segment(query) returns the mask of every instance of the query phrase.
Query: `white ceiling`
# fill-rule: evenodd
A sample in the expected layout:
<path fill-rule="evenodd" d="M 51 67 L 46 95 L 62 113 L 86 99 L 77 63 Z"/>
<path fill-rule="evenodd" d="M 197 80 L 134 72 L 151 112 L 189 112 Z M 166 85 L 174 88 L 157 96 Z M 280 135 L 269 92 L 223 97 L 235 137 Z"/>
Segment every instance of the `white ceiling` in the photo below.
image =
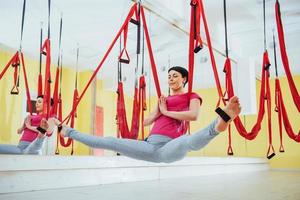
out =
<path fill-rule="evenodd" d="M 64 65 L 76 68 L 76 50 L 78 42 L 80 47 L 79 64 L 79 70 L 96 68 L 117 32 L 133 3 L 129 0 L 120 0 L 116 1 L 106 0 L 52 0 L 51 23 L 52 63 L 57 63 L 59 24 L 61 13 L 63 13 L 63 31 L 62 38 L 63 60 Z M 167 76 L 163 70 L 169 66 L 176 65 L 187 66 L 189 18 L 190 8 L 188 0 L 166 0 L 162 1 L 154 0 L 142 0 L 143 5 L 153 11 L 146 10 L 146 16 L 151 37 L 152 44 L 162 86 L 165 85 Z M 231 0 L 227 2 L 228 28 L 230 55 L 236 61 L 244 58 L 255 60 L 257 77 L 260 73 L 260 66 L 263 50 L 263 33 L 262 0 Z M 39 34 L 41 20 L 44 24 L 44 34 L 47 30 L 47 0 L 27 0 L 25 23 L 23 41 L 23 51 L 28 56 L 38 59 L 39 53 Z M 282 18 L 285 30 L 286 42 L 291 68 L 294 74 L 300 74 L 299 41 L 300 35 L 300 0 L 281 1 Z M 15 49 L 19 49 L 20 35 L 21 15 L 23 0 L 0 0 L 0 21 L 1 27 L 0 44 Z M 203 0 L 212 39 L 213 46 L 220 52 L 224 52 L 223 0 Z M 196 88 L 211 87 L 214 83 L 207 47 L 196 56 L 196 67 L 195 72 L 197 76 L 194 83 Z M 118 42 L 97 76 L 103 78 L 107 88 L 115 90 L 116 84 L 117 59 L 119 48 Z M 127 84 L 130 89 L 133 84 L 135 61 L 135 42 L 136 34 L 134 26 L 130 26 L 129 34 L 128 49 L 132 60 L 130 65 L 123 65 L 123 72 L 127 79 Z M 274 7 L 275 0 L 266 0 L 267 41 L 271 62 L 273 62 L 273 51 L 271 47 L 272 37 L 272 31 L 276 26 L 275 22 Z M 224 57 L 220 53 L 215 54 L 221 80 L 223 80 L 223 70 Z M 149 63 L 146 49 L 146 56 L 145 69 L 149 71 Z M 281 75 L 285 75 L 279 61 Z M 272 74 L 276 73 L 271 69 Z M 279 49 L 277 49 L 279 59 Z M 163 86 L 163 91 L 167 89 Z M 202 34 L 204 39 L 206 35 Z"/>

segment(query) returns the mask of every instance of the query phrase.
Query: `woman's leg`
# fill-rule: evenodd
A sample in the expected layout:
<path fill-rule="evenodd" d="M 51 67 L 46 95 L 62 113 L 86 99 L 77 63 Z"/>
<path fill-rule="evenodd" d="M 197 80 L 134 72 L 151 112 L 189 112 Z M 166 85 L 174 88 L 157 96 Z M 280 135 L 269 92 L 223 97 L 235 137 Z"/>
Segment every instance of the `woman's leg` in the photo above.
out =
<path fill-rule="evenodd" d="M 1 144 L 0 145 L 0 154 L 22 154 L 22 152 L 20 148 L 19 149 L 17 145 Z"/>
<path fill-rule="evenodd" d="M 216 123 L 217 123 L 217 119 L 205 128 L 191 135 L 184 135 L 175 139 L 172 140 L 166 144 L 161 148 L 158 151 L 161 162 L 173 162 L 181 159 L 185 157 L 186 154 L 190 151 L 194 150 L 198 150 L 202 148 L 208 144 L 214 137 L 218 135 L 218 133 L 215 129 Z"/>
<path fill-rule="evenodd" d="M 43 148 L 44 141 L 47 136 L 41 136 L 43 137 L 38 137 L 32 142 L 30 144 L 26 149 L 24 149 L 23 153 L 26 154 L 40 154 L 41 152 L 42 146 Z"/>
<path fill-rule="evenodd" d="M 110 150 L 121 153 L 123 155 L 136 159 L 149 161 L 154 162 L 156 162 L 155 149 L 156 149 L 153 145 L 148 143 L 149 142 L 135 140 L 131 139 L 122 139 L 111 137 L 99 137 L 86 134 L 83 134 L 73 129 L 70 128 L 66 130 L 65 136 L 73 139 L 89 146 L 93 148 L 98 148 Z"/>
<path fill-rule="evenodd" d="M 189 151 L 194 150 L 199 150 L 206 146 L 209 142 L 219 134 L 220 133 L 215 130 L 216 124 L 217 124 L 219 119 L 215 119 L 212 123 L 205 128 L 197 132 L 192 134 L 193 135 L 188 135 L 187 143 L 189 148 Z"/>
<path fill-rule="evenodd" d="M 220 117 L 216 119 L 209 125 L 205 128 L 191 135 L 184 135 L 169 142 L 161 148 L 159 150 L 159 156 L 162 162 L 171 162 L 182 159 L 186 155 L 188 151 L 194 150 L 198 150 L 202 148 L 208 144 L 214 137 L 218 135 L 218 133 L 226 130 L 231 120 L 233 120 L 241 111 L 241 109 L 238 98 L 234 96 L 230 99 L 228 103 L 224 109 L 224 112 L 232 119 L 227 122 Z"/>
<path fill-rule="evenodd" d="M 0 154 L 23 154 L 23 150 L 29 145 L 29 142 L 22 142 L 22 141 L 17 145 L 1 144 L 0 145 Z"/>

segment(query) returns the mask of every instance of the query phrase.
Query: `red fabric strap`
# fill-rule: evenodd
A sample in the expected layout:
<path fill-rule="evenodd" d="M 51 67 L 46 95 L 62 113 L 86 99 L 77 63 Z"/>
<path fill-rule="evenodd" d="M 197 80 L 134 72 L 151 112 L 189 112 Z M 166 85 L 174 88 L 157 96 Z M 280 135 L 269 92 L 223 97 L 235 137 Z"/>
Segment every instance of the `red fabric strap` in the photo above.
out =
<path fill-rule="evenodd" d="M 53 96 L 53 103 L 51 113 L 51 115 L 57 115 L 58 109 L 58 101 L 59 99 L 58 94 L 59 86 L 60 70 L 58 66 L 56 69 L 56 71 L 55 82 Z"/>
<path fill-rule="evenodd" d="M 189 45 L 189 52 L 188 69 L 189 73 L 188 78 L 188 92 L 189 96 L 190 96 L 192 89 L 193 82 L 193 78 L 194 62 L 194 48 L 196 44 L 195 45 L 195 40 L 197 36 L 196 34 L 195 36 L 195 24 L 197 21 L 197 17 L 196 13 L 200 13 L 199 4 L 198 0 L 192 0 L 191 3 L 191 11 L 190 22 L 190 26 Z M 199 27 L 200 25 L 200 19 L 199 21 Z M 199 31 L 199 35 L 200 37 L 200 33 Z M 201 14 L 197 15 L 200 16 L 200 15 Z"/>
<path fill-rule="evenodd" d="M 142 5 L 140 10 L 142 18 L 142 19 L 144 30 L 146 42 L 148 50 L 150 62 L 153 76 L 155 84 L 157 95 L 159 98 L 161 95 L 161 91 L 157 73 L 156 66 L 153 54 L 152 46 L 151 45 L 150 38 L 147 25 L 143 7 Z"/>
<path fill-rule="evenodd" d="M 300 111 L 300 97 L 298 92 L 294 81 L 290 70 L 288 57 L 287 54 L 286 49 L 284 36 L 284 32 L 281 18 L 280 5 L 278 0 L 277 0 L 275 4 L 275 11 L 276 17 L 277 29 L 279 41 L 281 57 L 284 68 L 288 81 L 288 82 L 293 99 L 294 103 L 296 106 L 298 110 L 299 113 Z"/>
<path fill-rule="evenodd" d="M 280 146 L 279 150 L 280 152 L 284 152 L 283 140 L 282 133 L 282 111 L 280 103 L 280 98 L 281 92 L 280 87 L 280 83 L 278 78 L 276 78 L 275 81 L 275 111 L 276 111 L 278 116 L 279 132 L 280 142 Z"/>
<path fill-rule="evenodd" d="M 42 74 L 39 74 L 38 77 L 38 96 L 41 96 L 43 94 L 42 81 Z"/>
<path fill-rule="evenodd" d="M 136 139 L 138 138 L 140 117 L 140 105 L 139 96 L 139 92 L 138 88 L 135 88 L 134 97 L 133 106 L 132 115 L 131 126 L 130 133 L 130 137 Z"/>
<path fill-rule="evenodd" d="M 23 53 L 21 51 L 20 53 L 21 59 L 23 72 L 25 84 L 26 92 L 27 99 L 27 103 L 28 109 L 31 115 L 32 115 L 32 107 L 30 93 L 28 83 L 26 69 L 24 59 Z"/>
<path fill-rule="evenodd" d="M 73 94 L 73 108 L 74 112 L 72 112 L 72 114 L 69 119 L 71 121 L 67 121 L 70 122 L 70 127 L 73 128 L 75 127 L 76 108 L 75 105 L 77 104 L 78 98 L 78 91 L 75 87 Z M 66 142 L 64 138 L 64 137 L 60 135 L 60 144 L 64 147 L 69 147 L 72 143 L 71 151 L 71 155 L 72 155 L 74 151 L 73 146 L 73 140 L 74 139 L 68 138 Z"/>
<path fill-rule="evenodd" d="M 261 78 L 262 76 L 261 82 L 261 86 L 259 100 L 259 107 L 258 116 L 257 120 L 255 124 L 252 128 L 250 132 L 248 133 L 243 125 L 239 116 L 234 119 L 234 122 L 237 130 L 241 136 L 249 140 L 253 140 L 258 134 L 258 133 L 261 129 L 261 123 L 263 119 L 265 111 L 264 104 L 265 97 L 266 79 L 268 79 L 267 69 L 265 67 L 267 64 L 267 62 L 265 54 L 263 56 L 262 73 Z M 233 93 L 234 92 L 229 90 L 227 94 L 231 94 L 227 97 L 230 98 Z M 229 78 L 226 79 L 229 80 Z"/>
<path fill-rule="evenodd" d="M 232 143 L 231 134 L 232 136 L 231 131 L 231 124 L 229 124 L 228 129 L 228 140 L 229 142 L 227 151 L 227 155 L 233 155 L 234 154 L 233 151 L 232 147 Z"/>
<path fill-rule="evenodd" d="M 225 89 L 224 98 L 227 93 L 227 99 L 224 100 L 229 100 L 233 95 L 234 97 L 234 91 L 232 81 L 231 66 L 231 62 L 230 58 L 227 58 L 225 62 L 223 72 L 226 74 L 225 79 Z M 229 155 L 233 155 L 233 150 L 231 145 L 232 141 L 231 132 L 231 125 L 229 125 L 228 130 L 228 145 L 227 154 Z"/>
<path fill-rule="evenodd" d="M 234 121 L 236 128 L 240 135 L 249 140 L 253 140 L 258 134 L 261 128 L 261 123 L 263 119 L 265 110 L 264 109 L 264 103 L 265 99 L 267 101 L 268 117 L 268 128 L 269 142 L 269 146 L 267 154 L 267 156 L 270 160 L 275 154 L 274 149 L 272 143 L 272 137 L 271 114 L 271 95 L 269 81 L 269 68 L 270 64 L 267 51 L 265 51 L 263 55 L 262 74 L 260 97 L 259 96 L 260 102 L 259 106 L 258 117 L 256 123 L 253 127 L 251 131 L 251 132 L 248 133 L 242 123 L 239 117 L 235 118 Z M 226 90 L 228 98 L 229 100 L 233 95 L 234 97 L 234 92 L 232 83 L 231 74 L 231 68 L 230 59 L 228 58 L 227 57 L 224 68 L 224 72 L 226 73 Z M 231 138 L 228 143 L 231 144 Z"/>
<path fill-rule="evenodd" d="M 195 23 L 196 27 L 194 29 L 196 30 L 195 34 L 196 34 L 194 38 L 195 38 L 195 42 L 194 51 L 198 48 L 199 48 L 199 50 L 203 48 L 203 44 L 200 33 L 200 29 L 201 23 L 200 25 L 201 19 L 201 13 L 199 11 L 200 11 L 202 10 L 199 10 L 198 12 L 194 13 L 196 14 L 196 25 Z"/>
<path fill-rule="evenodd" d="M 58 104 L 58 120 L 61 121 L 62 121 L 62 102 L 61 93 L 59 93 Z M 60 134 L 57 134 L 56 147 L 56 149 L 55 154 L 59 154 L 59 148 Z"/>
<path fill-rule="evenodd" d="M 118 92 L 117 109 L 117 119 L 118 129 L 119 133 L 122 138 L 127 138 L 128 136 L 129 128 L 128 130 L 127 117 L 125 111 L 123 88 L 123 84 L 124 83 L 120 82 L 118 84 L 117 94 Z"/>
<path fill-rule="evenodd" d="M 44 109 L 43 113 L 47 116 L 47 120 L 48 119 L 50 115 L 50 111 L 51 105 L 50 107 L 51 97 L 51 73 L 50 69 L 51 65 L 51 53 L 50 44 L 50 40 L 47 38 L 44 43 L 41 50 L 46 57 L 45 77 L 44 84 L 44 96 L 43 100 L 44 104 L 43 109 Z"/>
<path fill-rule="evenodd" d="M 11 94 L 19 94 L 18 83 L 19 66 L 20 65 L 14 65 L 16 66 L 12 66 L 14 67 L 14 72 L 13 77 L 14 83 L 12 84 L 14 84 L 11 90 Z"/>
<path fill-rule="evenodd" d="M 270 74 L 269 73 L 269 68 L 270 64 L 267 50 L 264 54 L 265 65 L 266 71 L 266 91 L 265 98 L 267 102 L 267 114 L 268 124 L 269 146 L 267 154 L 267 156 L 269 159 L 273 157 L 275 154 L 274 148 L 272 142 L 272 135 L 271 112 L 271 95 L 269 79 Z"/>
<path fill-rule="evenodd" d="M 134 95 L 133 107 L 131 125 L 130 131 L 129 129 L 127 121 L 125 103 L 124 98 L 123 83 L 119 81 L 118 86 L 118 93 L 117 116 L 119 131 L 122 138 L 136 139 L 138 138 L 139 126 L 139 125 L 140 103 L 138 93 L 138 88 L 135 88 Z"/>
<path fill-rule="evenodd" d="M 74 139 L 68 138 L 66 141 L 65 139 L 62 135 L 58 134 L 59 136 L 59 141 L 61 145 L 61 146 L 66 147 L 68 147 L 72 144 L 73 140 Z M 69 124 L 70 120 L 72 117 L 70 117 L 69 119 L 68 117 L 68 122 L 65 124 Z M 73 125 L 72 124 L 70 124 L 70 127 L 75 128 L 71 126 Z"/>
<path fill-rule="evenodd" d="M 227 93 L 227 99 L 224 100 L 229 100 L 230 98 L 234 96 L 234 90 L 232 80 L 231 66 L 231 62 L 230 58 L 227 58 L 225 62 L 223 71 L 226 75 L 225 80 L 225 90 L 224 97 L 225 97 Z"/>
<path fill-rule="evenodd" d="M 201 9 L 200 11 L 203 21 L 205 31 L 207 42 L 208 47 L 210 55 L 211 62 L 215 79 L 218 93 L 219 97 L 219 101 L 217 105 L 218 108 L 220 102 L 223 98 L 223 94 L 222 89 L 220 82 L 220 81 L 217 70 L 216 63 L 215 59 L 211 42 L 208 25 L 206 19 L 204 8 L 202 1 L 203 0 L 199 0 L 199 8 Z"/>
<path fill-rule="evenodd" d="M 145 77 L 143 76 L 141 76 L 139 80 L 139 94 L 140 98 L 141 114 L 142 130 L 142 140 L 144 140 L 145 134 L 144 125 L 143 121 L 144 123 L 144 111 L 147 110 L 146 95 L 146 84 Z"/>
<path fill-rule="evenodd" d="M 18 54 L 18 52 L 16 52 L 9 61 L 4 68 L 0 74 L 0 81 L 4 75 L 9 67 L 17 64 L 20 64 Z"/>
<path fill-rule="evenodd" d="M 279 80 L 275 83 L 278 85 L 276 85 L 278 92 L 278 99 L 279 111 L 281 111 L 283 122 L 285 129 L 289 137 L 295 141 L 299 143 L 300 141 L 300 131 L 298 131 L 298 134 L 295 133 L 290 123 L 286 109 L 284 103 L 281 90 L 280 84 Z"/>
<path fill-rule="evenodd" d="M 75 121 L 75 117 L 77 117 L 77 107 L 76 107 L 78 99 L 79 93 L 78 94 L 78 90 L 79 89 L 75 88 L 73 94 L 73 115 L 71 115 L 71 127 L 74 128 L 75 123 L 74 119 Z"/>

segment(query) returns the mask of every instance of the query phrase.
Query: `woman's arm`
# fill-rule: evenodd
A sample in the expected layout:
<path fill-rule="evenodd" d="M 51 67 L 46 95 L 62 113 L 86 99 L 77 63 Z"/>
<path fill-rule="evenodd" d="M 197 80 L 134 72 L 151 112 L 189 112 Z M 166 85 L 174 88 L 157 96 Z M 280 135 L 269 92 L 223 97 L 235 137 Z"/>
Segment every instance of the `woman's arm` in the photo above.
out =
<path fill-rule="evenodd" d="M 31 125 L 31 117 L 32 116 L 28 115 L 25 120 L 25 124 L 26 128 L 27 128 L 32 131 L 39 133 L 39 130 L 38 132 L 37 127 Z"/>
<path fill-rule="evenodd" d="M 158 105 L 157 105 L 153 111 L 149 114 L 147 118 L 144 119 L 144 125 L 147 126 L 152 124 L 161 114 L 159 110 Z"/>
<path fill-rule="evenodd" d="M 23 123 L 22 127 L 18 128 L 17 131 L 18 134 L 21 134 L 26 126 L 25 127 L 25 122 L 26 118 Z"/>
<path fill-rule="evenodd" d="M 191 99 L 190 102 L 189 110 L 187 111 L 168 111 L 167 108 L 166 103 L 166 99 L 163 95 L 160 99 L 159 104 L 159 108 L 161 113 L 164 115 L 174 119 L 188 121 L 196 121 L 198 118 L 200 107 L 200 100 L 198 99 Z"/>

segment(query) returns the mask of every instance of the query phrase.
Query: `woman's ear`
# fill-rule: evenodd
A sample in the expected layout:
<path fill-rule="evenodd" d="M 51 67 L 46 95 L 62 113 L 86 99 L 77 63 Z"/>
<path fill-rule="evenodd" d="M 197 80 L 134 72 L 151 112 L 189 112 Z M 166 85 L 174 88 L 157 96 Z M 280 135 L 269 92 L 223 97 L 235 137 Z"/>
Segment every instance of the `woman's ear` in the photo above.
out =
<path fill-rule="evenodd" d="M 187 78 L 185 77 L 183 81 L 183 86 L 184 88 L 187 82 Z"/>

